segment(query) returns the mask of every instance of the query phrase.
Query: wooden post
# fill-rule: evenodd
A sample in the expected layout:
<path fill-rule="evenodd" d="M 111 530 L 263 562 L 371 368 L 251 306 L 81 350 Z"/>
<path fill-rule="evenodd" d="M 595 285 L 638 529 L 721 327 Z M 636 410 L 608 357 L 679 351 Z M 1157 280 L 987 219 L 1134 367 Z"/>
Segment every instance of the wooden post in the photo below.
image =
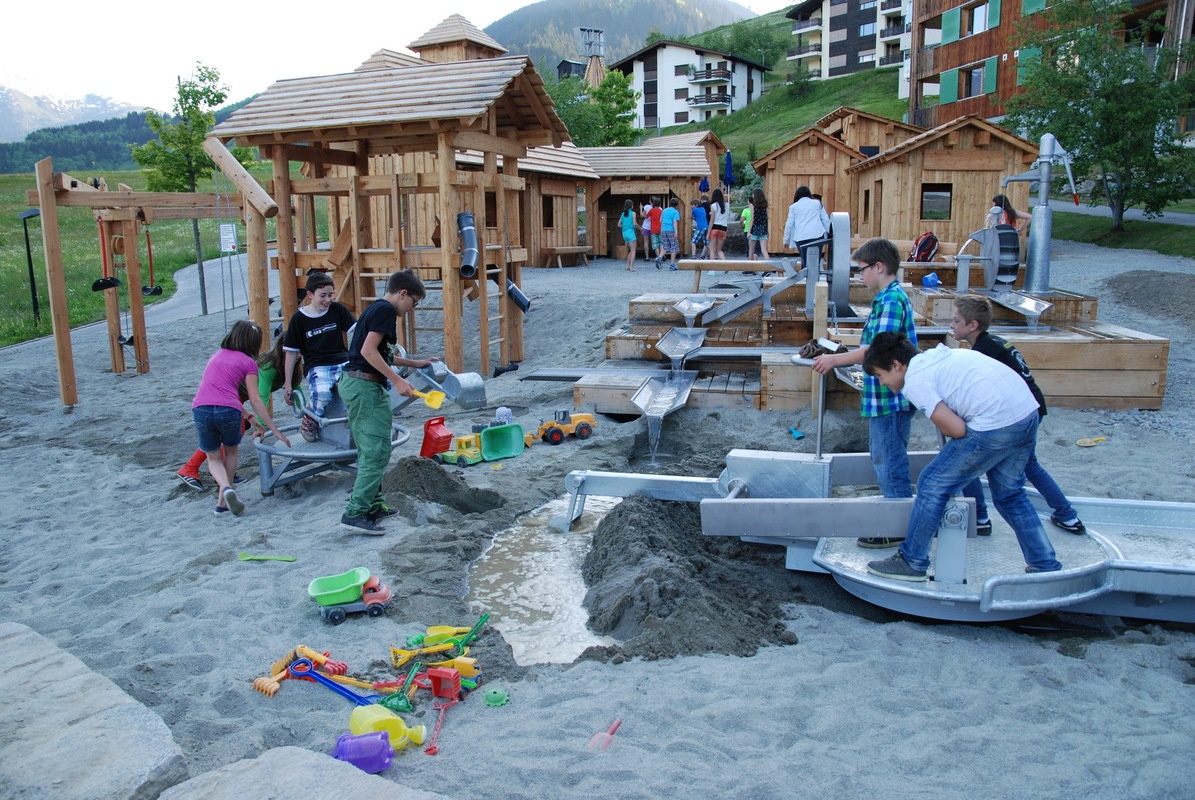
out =
<path fill-rule="evenodd" d="M 277 259 L 279 274 L 279 289 L 281 296 L 280 302 L 283 320 L 288 320 L 298 308 L 294 242 L 294 233 L 292 201 L 289 172 L 288 152 L 286 145 L 274 145 L 272 157 L 274 186 L 279 210 L 276 226 L 277 234 Z"/>
<path fill-rule="evenodd" d="M 103 289 L 107 332 L 111 365 L 114 374 L 122 374 L 126 368 L 123 347 L 119 340 L 122 335 L 120 315 L 118 288 Z M 113 244 L 115 240 L 114 232 L 118 224 L 102 219 L 99 226 L 99 234 L 101 239 L 99 243 L 102 259 L 102 273 L 107 276 L 115 276 Z"/>
<path fill-rule="evenodd" d="M 464 372 L 463 353 L 462 319 L 463 315 L 460 272 L 455 262 L 455 248 L 451 243 L 457 241 L 456 224 L 456 189 L 454 184 L 455 166 L 455 152 L 452 132 L 443 132 L 438 135 L 438 156 L 437 161 L 439 190 L 438 207 L 441 224 L 441 243 L 440 247 L 442 291 L 444 311 L 444 362 L 452 372 Z"/>
<path fill-rule="evenodd" d="M 135 219 L 127 219 L 122 224 L 125 247 L 127 292 L 131 325 L 131 333 L 136 372 L 144 374 L 150 369 L 143 297 L 141 293 L 142 283 L 140 262 L 138 250 L 139 225 Z"/>
<path fill-rule="evenodd" d="M 250 317 L 264 333 L 262 345 L 263 351 L 271 346 L 269 307 L 268 268 L 268 257 L 265 215 L 250 204 L 246 204 L 243 210 L 247 236 L 246 249 Z"/>
<path fill-rule="evenodd" d="M 496 184 L 495 191 L 505 198 L 504 209 L 498 212 L 504 228 L 503 232 L 504 260 L 506 248 L 517 247 L 524 243 L 521 237 L 521 221 L 520 196 L 528 193 L 506 189 L 504 177 L 518 179 L 518 159 L 511 156 L 504 156 L 503 171 Z M 505 295 L 506 289 L 504 281 L 502 290 L 506 304 L 503 309 L 504 330 L 503 335 L 506 346 L 506 354 L 509 362 L 521 362 L 524 358 L 523 340 L 524 316 Z M 504 276 L 523 289 L 520 261 L 513 261 L 506 264 Z"/>
<path fill-rule="evenodd" d="M 35 169 L 47 279 L 47 283 L 57 363 L 61 401 L 65 406 L 74 406 L 78 404 L 78 397 L 69 323 L 61 243 L 59 232 L 57 208 L 53 182 L 53 168 L 52 159 L 48 157 L 36 163 Z"/>
<path fill-rule="evenodd" d="M 243 197 L 245 202 L 255 207 L 267 218 L 277 216 L 279 212 L 279 206 L 217 138 L 209 138 L 204 141 L 203 148 L 220 170 L 237 188 Z M 280 152 L 284 165 L 286 162 L 285 146 Z M 285 187 L 289 195 L 289 181 Z M 275 148 L 275 157 L 279 149 Z"/>

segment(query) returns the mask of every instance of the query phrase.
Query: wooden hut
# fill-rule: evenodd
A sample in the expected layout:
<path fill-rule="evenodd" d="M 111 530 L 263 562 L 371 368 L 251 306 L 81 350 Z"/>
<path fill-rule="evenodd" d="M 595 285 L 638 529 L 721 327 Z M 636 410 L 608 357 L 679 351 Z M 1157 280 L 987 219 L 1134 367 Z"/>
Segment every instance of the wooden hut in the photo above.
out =
<path fill-rule="evenodd" d="M 821 195 L 823 204 L 827 211 L 844 210 L 851 207 L 853 197 L 852 180 L 847 171 L 849 167 L 866 160 L 866 156 L 820 129 L 810 128 L 753 163 L 753 167 L 762 178 L 769 209 L 769 251 L 775 253 L 785 251 L 782 238 L 789 207 L 794 200 L 796 189 L 802 185 L 808 186 L 812 193 Z"/>
<path fill-rule="evenodd" d="M 717 161 L 726 148 L 711 135 L 683 134 L 657 138 L 637 147 L 584 147 L 578 148 L 598 177 L 591 190 L 589 240 L 596 253 L 617 257 L 623 239 L 617 228 L 625 199 L 633 199 L 637 207 L 651 196 L 658 196 L 666 205 L 672 196 L 681 200 L 681 229 L 678 234 L 683 242 L 688 234 L 690 201 L 697 197 L 700 180 L 717 175 Z"/>
<path fill-rule="evenodd" d="M 462 321 L 465 297 L 477 301 L 481 333 L 479 348 L 481 371 L 489 371 L 490 348 L 498 345 L 501 364 L 522 359 L 522 318 L 505 291 L 509 281 L 520 284 L 520 268 L 528 256 L 521 240 L 519 162 L 531 147 L 563 144 L 569 136 L 528 57 L 491 58 L 400 66 L 384 55 L 378 67 L 343 74 L 279 81 L 210 132 L 212 139 L 257 147 L 273 164 L 272 194 L 279 204 L 277 258 L 283 317 L 295 311 L 297 281 L 309 268 L 333 269 L 341 300 L 356 311 L 381 294 L 378 282 L 397 269 L 414 268 L 442 301 L 420 306 L 421 325 L 429 313 L 441 313 L 445 363 L 456 372 L 464 368 Z M 460 212 L 471 212 L 477 232 L 502 230 L 502 240 L 481 238 L 476 279 L 463 271 L 456 218 Z M 319 198 L 328 199 L 328 234 L 331 250 L 319 250 L 311 206 Z M 431 202 L 442 228 L 437 244 L 432 226 L 415 211 L 420 202 Z M 457 168 L 456 152 L 479 152 L 483 166 L 474 172 Z M 264 252 L 264 221 L 249 233 L 251 264 L 266 263 L 263 254 L 253 254 L 255 240 Z M 268 297 L 251 297 L 251 315 L 267 324 Z M 289 162 L 302 162 L 305 177 L 292 179 Z M 405 333 L 413 336 L 415 321 Z"/>
<path fill-rule="evenodd" d="M 984 226 L 993 195 L 1004 192 L 1015 206 L 1024 210 L 1028 200 L 1028 184 L 1020 181 L 1001 189 L 1000 178 L 1025 172 L 1038 156 L 1038 146 L 978 117 L 964 117 L 925 132 L 848 169 L 854 185 L 853 203 L 850 209 L 853 230 L 861 237 L 883 236 L 892 239 L 912 239 L 931 229 L 942 242 L 961 243 L 974 231 Z"/>
<path fill-rule="evenodd" d="M 813 127 L 817 128 L 851 148 L 869 157 L 891 149 L 906 140 L 922 133 L 926 129 L 849 107 L 840 107 L 815 122 Z"/>

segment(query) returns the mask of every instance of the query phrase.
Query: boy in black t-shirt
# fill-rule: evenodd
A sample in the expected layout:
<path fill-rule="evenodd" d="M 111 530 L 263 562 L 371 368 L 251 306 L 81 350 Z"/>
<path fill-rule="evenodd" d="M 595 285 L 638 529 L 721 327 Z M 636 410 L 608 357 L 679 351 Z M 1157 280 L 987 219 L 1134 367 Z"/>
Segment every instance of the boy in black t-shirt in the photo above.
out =
<path fill-rule="evenodd" d="M 309 389 L 308 408 L 321 417 L 332 398 L 334 388 L 344 364 L 348 359 L 345 336 L 355 323 L 353 316 L 345 306 L 333 300 L 334 286 L 331 277 L 321 271 L 308 276 L 305 293 L 310 302 L 292 315 L 284 335 L 285 365 L 284 396 L 287 404 L 293 404 L 291 378 L 298 356 L 302 357 Z M 300 426 L 301 433 L 306 441 L 316 441 L 319 427 L 313 418 L 304 416 Z"/>

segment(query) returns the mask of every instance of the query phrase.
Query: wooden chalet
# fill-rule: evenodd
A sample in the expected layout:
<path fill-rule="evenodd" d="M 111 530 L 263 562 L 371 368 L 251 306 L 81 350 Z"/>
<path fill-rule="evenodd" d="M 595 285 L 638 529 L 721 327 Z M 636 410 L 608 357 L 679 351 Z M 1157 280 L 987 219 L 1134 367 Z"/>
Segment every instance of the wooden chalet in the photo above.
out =
<path fill-rule="evenodd" d="M 813 127 L 821 130 L 849 147 L 870 157 L 891 149 L 906 140 L 924 132 L 924 128 L 894 120 L 850 107 L 840 107 L 815 122 Z"/>
<path fill-rule="evenodd" d="M 864 238 L 883 236 L 892 239 L 913 239 L 931 229 L 942 242 L 962 243 L 970 233 L 984 227 L 994 194 L 1005 193 L 1016 208 L 1027 209 L 1029 188 L 1026 182 L 1015 182 L 1002 190 L 1000 178 L 1025 172 L 1037 159 L 1038 146 L 978 117 L 964 117 L 924 132 L 847 169 L 855 188 L 850 213 L 855 234 Z"/>
<path fill-rule="evenodd" d="M 522 359 L 522 319 L 507 294 L 508 280 L 518 285 L 527 254 L 521 235 L 523 179 L 519 177 L 519 162 L 531 147 L 563 144 L 569 136 L 528 57 L 490 57 L 496 48 L 471 45 L 460 52 L 476 54 L 473 60 L 407 64 L 390 53 L 375 54 L 367 68 L 344 74 L 279 81 L 210 132 L 210 138 L 258 148 L 274 165 L 272 195 L 284 211 L 278 216 L 278 267 L 284 317 L 296 310 L 295 288 L 309 269 L 332 269 L 341 301 L 357 312 L 381 293 L 379 282 L 397 269 L 414 268 L 442 300 L 425 304 L 403 333 L 411 345 L 417 326 L 427 326 L 430 313 L 443 313 L 435 329 L 444 332 L 444 362 L 456 372 L 465 368 L 461 322 L 467 297 L 479 309 L 481 371 L 489 371 L 491 346 L 498 346 L 501 364 Z M 475 279 L 462 270 L 457 214 L 471 212 L 482 254 Z M 328 250 L 319 249 L 313 205 L 321 197 L 328 203 Z M 267 297 L 251 297 L 251 314 L 264 323 L 268 314 Z M 479 153 L 480 169 L 459 169 L 457 152 Z M 445 51 L 420 50 L 420 61 L 431 62 Z M 289 162 L 303 163 L 303 178 L 291 178 Z M 426 218 L 420 208 L 435 209 Z"/>
<path fill-rule="evenodd" d="M 637 147 L 583 147 L 578 149 L 598 176 L 590 192 L 590 209 L 589 241 L 598 255 L 617 256 L 616 249 L 623 244 L 618 221 L 626 199 L 634 200 L 636 209 L 651 196 L 658 196 L 666 205 L 673 196 L 681 201 L 681 230 L 677 232 L 683 243 L 688 235 L 690 201 L 697 198 L 700 181 L 705 178 L 716 184 L 719 159 L 727 150 L 713 134 L 698 132 L 655 138 Z"/>

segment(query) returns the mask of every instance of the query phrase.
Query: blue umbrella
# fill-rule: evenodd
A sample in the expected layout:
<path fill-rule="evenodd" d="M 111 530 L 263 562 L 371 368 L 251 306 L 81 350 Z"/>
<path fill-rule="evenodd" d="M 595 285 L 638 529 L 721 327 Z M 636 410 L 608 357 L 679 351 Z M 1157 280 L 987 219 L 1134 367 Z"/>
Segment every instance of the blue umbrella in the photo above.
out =
<path fill-rule="evenodd" d="M 699 192 L 704 193 L 708 192 L 710 188 L 708 180 L 708 176 L 703 176 L 699 184 L 698 189 Z"/>
<path fill-rule="evenodd" d="M 734 180 L 732 168 L 732 156 L 729 150 L 726 153 L 723 180 L 726 185 L 730 186 L 734 184 Z"/>

